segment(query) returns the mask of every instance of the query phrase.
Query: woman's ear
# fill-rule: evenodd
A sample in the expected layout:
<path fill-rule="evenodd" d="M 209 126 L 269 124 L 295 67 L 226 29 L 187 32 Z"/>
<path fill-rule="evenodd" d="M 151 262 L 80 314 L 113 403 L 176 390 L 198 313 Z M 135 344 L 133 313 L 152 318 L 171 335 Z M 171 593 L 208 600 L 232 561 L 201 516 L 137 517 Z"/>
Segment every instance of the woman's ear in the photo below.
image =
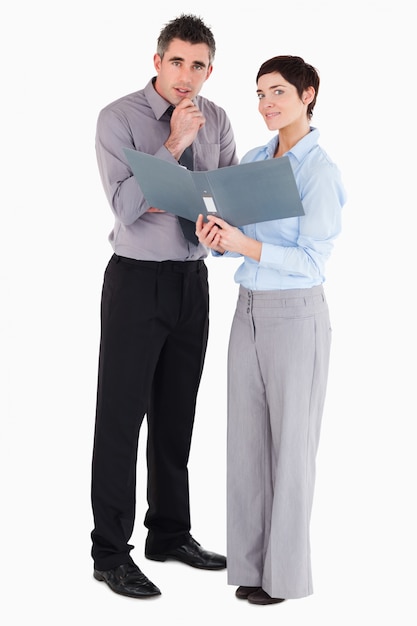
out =
<path fill-rule="evenodd" d="M 315 90 L 313 86 L 311 86 L 304 90 L 302 99 L 303 103 L 307 105 L 311 103 L 313 101 L 315 94 Z"/>

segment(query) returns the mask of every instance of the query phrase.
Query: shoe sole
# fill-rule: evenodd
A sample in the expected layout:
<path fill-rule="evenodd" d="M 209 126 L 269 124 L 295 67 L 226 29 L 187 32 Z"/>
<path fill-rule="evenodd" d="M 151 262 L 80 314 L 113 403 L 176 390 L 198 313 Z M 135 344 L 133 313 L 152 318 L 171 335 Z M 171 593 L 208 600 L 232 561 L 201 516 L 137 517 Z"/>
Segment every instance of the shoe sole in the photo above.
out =
<path fill-rule="evenodd" d="M 164 561 L 171 560 L 176 561 L 190 566 L 198 569 L 211 570 L 219 570 L 226 569 L 226 566 L 209 566 L 199 565 L 195 564 L 174 556 L 166 555 L 153 555 L 145 554 L 145 557 L 150 560 L 161 562 L 166 562 Z"/>
<path fill-rule="evenodd" d="M 285 601 L 285 599 L 273 599 L 269 600 L 257 601 L 252 599 L 252 601 L 249 596 L 248 601 L 250 604 L 262 606 L 268 605 L 277 604 L 281 603 Z"/>

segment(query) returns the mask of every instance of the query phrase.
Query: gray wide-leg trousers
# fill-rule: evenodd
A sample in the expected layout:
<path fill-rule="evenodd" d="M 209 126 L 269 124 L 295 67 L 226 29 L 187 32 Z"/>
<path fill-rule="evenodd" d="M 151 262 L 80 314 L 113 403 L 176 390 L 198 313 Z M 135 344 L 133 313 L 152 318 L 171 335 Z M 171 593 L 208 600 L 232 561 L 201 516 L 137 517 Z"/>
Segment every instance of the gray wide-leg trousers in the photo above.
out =
<path fill-rule="evenodd" d="M 309 529 L 315 478 L 315 462 L 326 390 L 331 337 L 329 314 L 322 286 L 307 289 L 268 291 L 249 291 L 241 286 L 230 336 L 228 363 L 227 543 L 228 579 L 229 585 L 260 586 L 271 596 L 287 599 L 304 597 L 312 593 Z"/>

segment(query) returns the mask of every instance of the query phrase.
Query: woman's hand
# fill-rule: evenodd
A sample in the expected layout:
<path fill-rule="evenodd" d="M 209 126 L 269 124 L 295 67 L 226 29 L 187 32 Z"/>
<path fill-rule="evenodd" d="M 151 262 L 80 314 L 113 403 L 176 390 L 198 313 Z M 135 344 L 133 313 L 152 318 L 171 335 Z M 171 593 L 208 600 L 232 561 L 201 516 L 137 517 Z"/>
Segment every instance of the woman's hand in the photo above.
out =
<path fill-rule="evenodd" d="M 227 251 L 240 254 L 251 258 L 259 262 L 261 255 L 262 247 L 262 243 L 245 235 L 240 229 L 232 226 L 222 219 L 212 215 L 207 216 L 207 223 L 203 225 L 203 217 L 201 214 L 197 221 L 197 228 L 196 233 L 201 243 L 221 253 Z"/>
<path fill-rule="evenodd" d="M 211 221 L 205 222 L 202 214 L 199 214 L 198 218 L 196 222 L 196 235 L 198 238 L 200 243 L 221 254 L 225 253 L 225 249 L 220 245 L 220 235 L 219 233 L 220 229 L 218 225 Z"/>

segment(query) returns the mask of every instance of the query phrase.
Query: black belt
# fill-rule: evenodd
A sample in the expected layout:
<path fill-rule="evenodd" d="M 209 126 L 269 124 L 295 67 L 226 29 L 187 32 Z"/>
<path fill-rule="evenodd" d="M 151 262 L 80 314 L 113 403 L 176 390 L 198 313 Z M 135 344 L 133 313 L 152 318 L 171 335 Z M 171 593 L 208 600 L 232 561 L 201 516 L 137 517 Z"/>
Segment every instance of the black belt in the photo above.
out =
<path fill-rule="evenodd" d="M 186 273 L 187 272 L 198 272 L 204 265 L 204 260 L 186 261 L 173 261 L 169 260 L 163 261 L 157 261 L 139 260 L 121 256 L 114 254 L 116 261 L 130 264 L 139 267 L 162 271 L 169 271 Z"/>

